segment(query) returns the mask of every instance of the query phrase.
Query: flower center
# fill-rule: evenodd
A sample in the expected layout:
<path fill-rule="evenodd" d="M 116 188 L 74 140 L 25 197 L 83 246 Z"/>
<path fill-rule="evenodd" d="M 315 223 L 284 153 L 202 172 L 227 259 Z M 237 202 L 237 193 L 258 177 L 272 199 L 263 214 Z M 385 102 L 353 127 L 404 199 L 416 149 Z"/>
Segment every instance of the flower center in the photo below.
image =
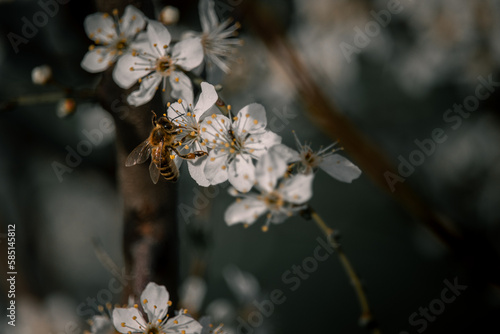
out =
<path fill-rule="evenodd" d="M 144 333 L 147 334 L 160 334 L 160 330 L 155 326 L 149 325 Z"/>
<path fill-rule="evenodd" d="M 174 69 L 173 62 L 170 56 L 164 56 L 159 58 L 158 58 L 156 62 L 156 71 L 161 74 L 165 76 L 169 76 L 173 70 Z"/>
<path fill-rule="evenodd" d="M 283 198 L 280 193 L 274 191 L 266 195 L 264 199 L 264 202 L 270 211 L 278 211 L 284 205 L 284 201 Z"/>
<path fill-rule="evenodd" d="M 116 44 L 116 49 L 119 50 L 123 50 L 127 48 L 128 47 L 127 42 L 127 40 L 125 39 L 120 39 Z"/>

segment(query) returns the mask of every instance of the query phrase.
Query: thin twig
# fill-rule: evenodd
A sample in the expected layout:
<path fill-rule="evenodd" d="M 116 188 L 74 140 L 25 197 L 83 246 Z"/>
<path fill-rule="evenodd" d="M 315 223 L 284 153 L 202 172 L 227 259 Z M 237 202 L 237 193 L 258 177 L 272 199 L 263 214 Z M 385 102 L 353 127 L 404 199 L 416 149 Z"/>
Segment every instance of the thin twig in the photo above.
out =
<path fill-rule="evenodd" d="M 357 295 L 361 310 L 360 324 L 372 330 L 372 334 L 380 334 L 380 331 L 370 309 L 367 297 L 361 282 L 351 263 L 344 252 L 338 240 L 338 235 L 335 230 L 329 227 L 321 217 L 313 209 L 309 207 L 306 214 L 303 214 L 304 218 L 312 218 L 325 235 L 330 245 L 334 248 L 338 255 L 343 267 L 351 282 Z"/>

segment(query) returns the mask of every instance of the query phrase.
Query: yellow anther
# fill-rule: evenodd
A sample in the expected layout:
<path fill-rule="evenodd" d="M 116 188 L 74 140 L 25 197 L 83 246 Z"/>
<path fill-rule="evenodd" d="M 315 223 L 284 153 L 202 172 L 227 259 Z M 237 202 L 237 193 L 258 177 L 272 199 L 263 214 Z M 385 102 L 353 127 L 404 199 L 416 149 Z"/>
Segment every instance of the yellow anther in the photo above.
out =
<path fill-rule="evenodd" d="M 232 106 L 231 105 L 227 105 L 227 109 L 230 111 L 232 108 Z"/>
<path fill-rule="evenodd" d="M 184 147 L 186 150 L 190 148 L 188 147 L 190 146 L 186 145 Z"/>
<path fill-rule="evenodd" d="M 245 117 L 249 118 L 251 116 L 248 114 L 246 114 Z"/>
<path fill-rule="evenodd" d="M 126 327 L 125 322 L 122 322 L 121 325 L 122 327 Z"/>
<path fill-rule="evenodd" d="M 195 136 L 196 135 L 195 131 L 193 131 L 189 134 L 192 136 Z"/>
<path fill-rule="evenodd" d="M 229 143 L 225 143 L 225 146 L 226 148 L 230 146 Z"/>
<path fill-rule="evenodd" d="M 134 68 L 132 67 L 130 67 L 130 71 L 134 71 Z"/>
<path fill-rule="evenodd" d="M 170 155 L 170 159 L 173 160 L 175 159 L 175 155 Z"/>
<path fill-rule="evenodd" d="M 182 103 L 182 99 L 178 99 L 178 103 Z"/>
<path fill-rule="evenodd" d="M 267 232 L 269 228 L 268 226 L 262 226 L 262 230 L 263 232 Z"/>
<path fill-rule="evenodd" d="M 144 304 L 148 303 L 148 301 L 149 300 L 145 299 L 143 301 Z"/>
<path fill-rule="evenodd" d="M 222 170 L 226 170 L 227 167 L 224 165 L 220 168 L 222 168 Z"/>
<path fill-rule="evenodd" d="M 118 15 L 118 8 L 117 10 L 116 8 L 112 10 L 112 14 L 114 15 Z"/>
<path fill-rule="evenodd" d="M 209 120 L 208 119 L 207 124 L 211 125 L 213 123 Z"/>
<path fill-rule="evenodd" d="M 138 304 L 134 304 L 134 308 L 138 308 Z"/>
<path fill-rule="evenodd" d="M 167 104 L 167 107 L 170 107 L 171 103 L 169 101 Z"/>
<path fill-rule="evenodd" d="M 249 226 L 250 225 L 246 223 L 242 226 L 245 228 L 248 228 Z"/>
<path fill-rule="evenodd" d="M 213 161 L 211 162 L 215 161 L 215 159 L 213 156 L 211 159 L 210 157 L 210 161 Z"/>
<path fill-rule="evenodd" d="M 138 318 L 135 316 L 133 316 L 132 319 L 135 320 Z"/>
<path fill-rule="evenodd" d="M 169 46 L 165 44 L 166 45 L 163 45 L 164 50 L 165 49 Z"/>
<path fill-rule="evenodd" d="M 95 44 L 94 46 L 93 44 L 89 46 L 89 50 L 91 51 L 95 49 Z"/>
<path fill-rule="evenodd" d="M 253 122 L 254 124 L 258 124 L 258 120 L 255 119 Z"/>
<path fill-rule="evenodd" d="M 217 118 L 216 117 L 216 114 L 212 114 L 211 117 L 213 119 Z"/>
<path fill-rule="evenodd" d="M 233 120 L 236 121 L 238 120 L 238 117 L 234 116 L 236 117 L 233 117 Z"/>
<path fill-rule="evenodd" d="M 204 126 L 202 129 L 202 132 L 206 132 L 206 128 Z"/>
<path fill-rule="evenodd" d="M 178 84 L 179 81 L 179 78 L 177 77 L 176 76 L 175 80 Z"/>

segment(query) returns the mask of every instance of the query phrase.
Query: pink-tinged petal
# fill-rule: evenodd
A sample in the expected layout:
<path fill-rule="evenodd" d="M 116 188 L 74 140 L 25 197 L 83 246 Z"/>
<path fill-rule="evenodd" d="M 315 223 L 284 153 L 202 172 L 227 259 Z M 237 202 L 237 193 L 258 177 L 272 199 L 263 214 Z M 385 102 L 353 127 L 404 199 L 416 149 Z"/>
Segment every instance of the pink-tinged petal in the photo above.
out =
<path fill-rule="evenodd" d="M 255 181 L 255 167 L 250 156 L 246 155 L 238 154 L 231 162 L 228 167 L 229 178 L 229 182 L 233 185 L 234 188 L 243 193 L 250 191 Z"/>
<path fill-rule="evenodd" d="M 166 334 L 182 333 L 185 334 L 201 334 L 202 326 L 194 319 L 190 317 L 183 314 L 180 314 L 168 320 L 167 324 L 164 328 Z"/>
<path fill-rule="evenodd" d="M 120 25 L 121 32 L 128 38 L 132 37 L 138 33 L 139 31 L 143 30 L 146 24 L 146 20 L 143 13 L 138 9 L 132 5 L 128 5 L 125 9 L 124 13 L 121 20 L 122 22 Z"/>
<path fill-rule="evenodd" d="M 197 122 L 203 114 L 214 105 L 218 98 L 218 95 L 216 91 L 214 86 L 206 82 L 201 82 L 201 89 L 202 91 L 196 104 L 193 111 L 196 116 Z"/>
<path fill-rule="evenodd" d="M 206 163 L 208 159 L 208 157 L 200 157 L 193 160 L 188 161 L 188 166 L 189 172 L 191 176 L 200 186 L 207 187 L 211 184 L 210 183 L 206 177 L 204 171 Z"/>
<path fill-rule="evenodd" d="M 116 29 L 112 26 L 114 26 L 114 21 L 110 15 L 106 15 L 103 13 L 94 13 L 86 17 L 84 23 L 84 27 L 88 37 L 94 41 L 98 44 L 103 44 L 110 43 L 116 36 Z"/>
<path fill-rule="evenodd" d="M 283 177 L 288 167 L 287 162 L 279 155 L 270 151 L 269 153 L 262 156 L 256 165 L 256 169 L 255 173 L 259 188 L 265 190 L 266 192 L 270 192 L 276 188 L 276 185 L 279 178 Z"/>
<path fill-rule="evenodd" d="M 175 65 L 179 66 L 188 71 L 200 65 L 203 60 L 204 56 L 203 51 L 203 47 L 201 43 L 201 38 L 198 37 L 182 40 L 173 46 L 172 51 L 172 57 Z"/>
<path fill-rule="evenodd" d="M 169 294 L 165 286 L 159 285 L 151 281 L 142 292 L 140 302 L 144 311 L 145 311 L 148 317 L 149 322 L 157 323 L 158 319 L 163 319 L 166 315 L 168 311 Z"/>
<path fill-rule="evenodd" d="M 191 81 L 187 75 L 182 72 L 178 71 L 173 71 L 169 78 L 168 78 L 172 89 L 170 93 L 170 97 L 177 99 L 181 99 L 187 103 L 182 105 L 192 105 L 194 99 L 192 85 Z"/>
<path fill-rule="evenodd" d="M 128 96 L 127 101 L 130 105 L 137 106 L 142 105 L 152 100 L 152 99 L 156 93 L 161 82 L 161 77 L 154 72 L 150 77 L 143 79 L 139 88 L 139 89 L 133 92 Z"/>
<path fill-rule="evenodd" d="M 306 175 L 300 174 L 291 177 L 283 182 L 279 190 L 282 194 L 285 201 L 295 204 L 303 204 L 307 202 L 312 196 L 312 186 L 314 175 L 312 174 Z"/>
<path fill-rule="evenodd" d="M 166 45 L 168 47 L 171 41 L 171 36 L 167 28 L 161 23 L 153 20 L 149 20 L 148 23 L 147 31 L 149 42 L 152 47 L 155 51 L 154 55 L 165 55 L 167 48 L 163 47 Z M 155 44 L 158 46 L 154 47 L 154 45 Z"/>
<path fill-rule="evenodd" d="M 107 69 L 115 60 L 116 56 L 108 52 L 106 52 L 107 48 L 105 47 L 97 47 L 92 50 L 87 52 L 84 57 L 81 63 L 81 67 L 85 70 L 91 73 L 96 73 L 101 72 Z"/>
<path fill-rule="evenodd" d="M 116 330 L 120 332 L 125 334 L 129 332 L 136 333 L 142 333 L 144 329 L 147 325 L 138 309 L 132 307 L 130 308 L 115 308 L 112 314 L 113 324 Z"/>
<path fill-rule="evenodd" d="M 282 138 L 278 135 L 270 131 L 266 131 L 265 133 L 261 134 L 252 135 L 246 140 L 245 145 L 247 149 L 252 149 L 254 150 L 252 154 L 256 157 L 259 158 L 266 153 L 267 153 L 270 148 L 276 145 L 281 143 Z"/>
<path fill-rule="evenodd" d="M 263 132 L 267 124 L 266 112 L 264 107 L 261 104 L 253 103 L 244 107 L 239 111 L 237 115 L 238 119 L 233 125 L 236 132 L 241 135 L 247 133 L 255 134 Z"/>
<path fill-rule="evenodd" d="M 129 53 L 126 53 L 118 59 L 117 63 L 113 71 L 112 75 L 114 80 L 116 84 L 122 88 L 127 89 L 131 87 L 138 82 L 138 80 L 150 72 L 147 71 L 135 69 L 136 63 L 141 61 L 141 59 Z M 135 70 L 131 70 L 132 67 Z"/>
<path fill-rule="evenodd" d="M 342 156 L 337 154 L 333 154 L 322 158 L 324 159 L 318 166 L 331 176 L 336 179 L 340 181 L 350 183 L 361 175 L 361 170 L 355 165 L 350 161 Z"/>
<path fill-rule="evenodd" d="M 213 0 L 200 0 L 199 5 L 199 13 L 201 26 L 204 33 L 211 31 L 218 26 L 219 22 L 218 18 L 215 11 L 215 4 Z"/>
<path fill-rule="evenodd" d="M 204 172 L 207 179 L 210 183 L 212 185 L 218 184 L 228 180 L 227 161 L 228 155 L 227 151 L 221 153 L 220 150 L 212 150 L 210 152 L 205 165 Z"/>
<path fill-rule="evenodd" d="M 225 212 L 224 219 L 227 225 L 231 226 L 237 223 L 242 223 L 251 224 L 255 222 L 257 218 L 263 214 L 267 211 L 267 207 L 265 203 L 256 199 L 257 198 L 249 197 L 241 200 L 242 201 L 237 201 L 230 205 Z"/>
<path fill-rule="evenodd" d="M 300 154 L 295 150 L 283 144 L 279 144 L 272 146 L 269 151 L 270 153 L 278 155 L 287 163 L 290 163 L 295 162 L 300 160 Z"/>

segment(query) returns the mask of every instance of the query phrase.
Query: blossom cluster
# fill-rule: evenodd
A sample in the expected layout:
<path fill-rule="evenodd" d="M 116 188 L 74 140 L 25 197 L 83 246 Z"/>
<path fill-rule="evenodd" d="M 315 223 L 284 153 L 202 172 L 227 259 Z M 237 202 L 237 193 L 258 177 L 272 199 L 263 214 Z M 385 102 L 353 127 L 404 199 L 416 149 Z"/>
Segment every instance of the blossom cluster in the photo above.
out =
<path fill-rule="evenodd" d="M 239 26 L 228 20 L 220 23 L 215 12 L 214 0 L 200 0 L 200 19 L 203 32 L 186 32 L 181 40 L 174 42 L 168 29 L 160 22 L 146 18 L 144 14 L 132 5 L 126 7 L 122 17 L 118 17 L 118 10 L 114 10 L 111 15 L 107 13 L 95 13 L 86 18 L 84 24 L 87 35 L 93 42 L 80 65 L 86 70 L 93 73 L 101 72 L 113 66 L 113 79 L 120 88 L 129 89 L 138 83 L 139 87 L 128 96 L 127 100 L 130 105 L 137 106 L 142 105 L 151 100 L 158 90 L 168 93 L 173 98 L 187 98 L 192 95 L 193 86 L 189 74 L 201 71 L 205 64 L 209 67 L 216 66 L 226 72 L 230 71 L 228 64 L 233 60 L 235 46 L 239 45 L 240 41 L 234 37 Z"/>
<path fill-rule="evenodd" d="M 151 156 L 152 175 L 159 175 L 158 170 L 166 168 L 158 157 L 153 164 L 153 158 L 167 154 L 179 170 L 182 161 L 186 159 L 190 176 L 201 186 L 215 185 L 228 181 L 231 185 L 230 194 L 239 198 L 225 211 L 225 221 L 229 226 L 238 223 L 249 224 L 255 222 L 257 218 L 265 214 L 267 219 L 263 229 L 267 230 L 270 223 L 280 223 L 305 208 L 312 195 L 312 184 L 315 172 L 320 168 L 339 181 L 350 182 L 362 172 L 347 159 L 336 153 L 339 149 L 336 144 L 314 151 L 309 144 L 302 144 L 296 136 L 297 151 L 282 144 L 282 138 L 267 128 L 267 118 L 264 106 L 254 103 L 245 106 L 236 113 L 222 101 L 213 85 L 200 79 L 197 75 L 205 64 L 215 66 L 228 73 L 235 46 L 241 43 L 234 37 L 239 25 L 228 19 L 220 23 L 215 12 L 213 0 L 201 0 L 199 5 L 202 33 L 186 32 L 180 41 L 173 42 L 168 29 L 160 22 L 148 19 L 135 7 L 127 5 L 122 18 L 118 18 L 118 12 L 114 11 L 112 15 L 100 13 L 91 15 L 84 21 L 88 36 L 95 41 L 82 61 L 82 67 L 91 72 L 100 72 L 113 65 L 113 79 L 121 88 L 128 89 L 140 85 L 126 98 L 129 104 L 137 106 L 149 102 L 159 90 L 177 102 L 167 104 L 167 108 L 161 125 L 164 136 L 174 136 L 173 144 L 165 139 L 161 141 L 162 148 L 153 151 L 147 142 L 141 144 Z M 128 166 L 145 161 L 147 157 L 141 153 L 141 159 L 132 159 Z M 195 104 L 195 91 L 201 91 Z M 197 85 L 199 89 L 193 89 L 193 85 Z"/>

